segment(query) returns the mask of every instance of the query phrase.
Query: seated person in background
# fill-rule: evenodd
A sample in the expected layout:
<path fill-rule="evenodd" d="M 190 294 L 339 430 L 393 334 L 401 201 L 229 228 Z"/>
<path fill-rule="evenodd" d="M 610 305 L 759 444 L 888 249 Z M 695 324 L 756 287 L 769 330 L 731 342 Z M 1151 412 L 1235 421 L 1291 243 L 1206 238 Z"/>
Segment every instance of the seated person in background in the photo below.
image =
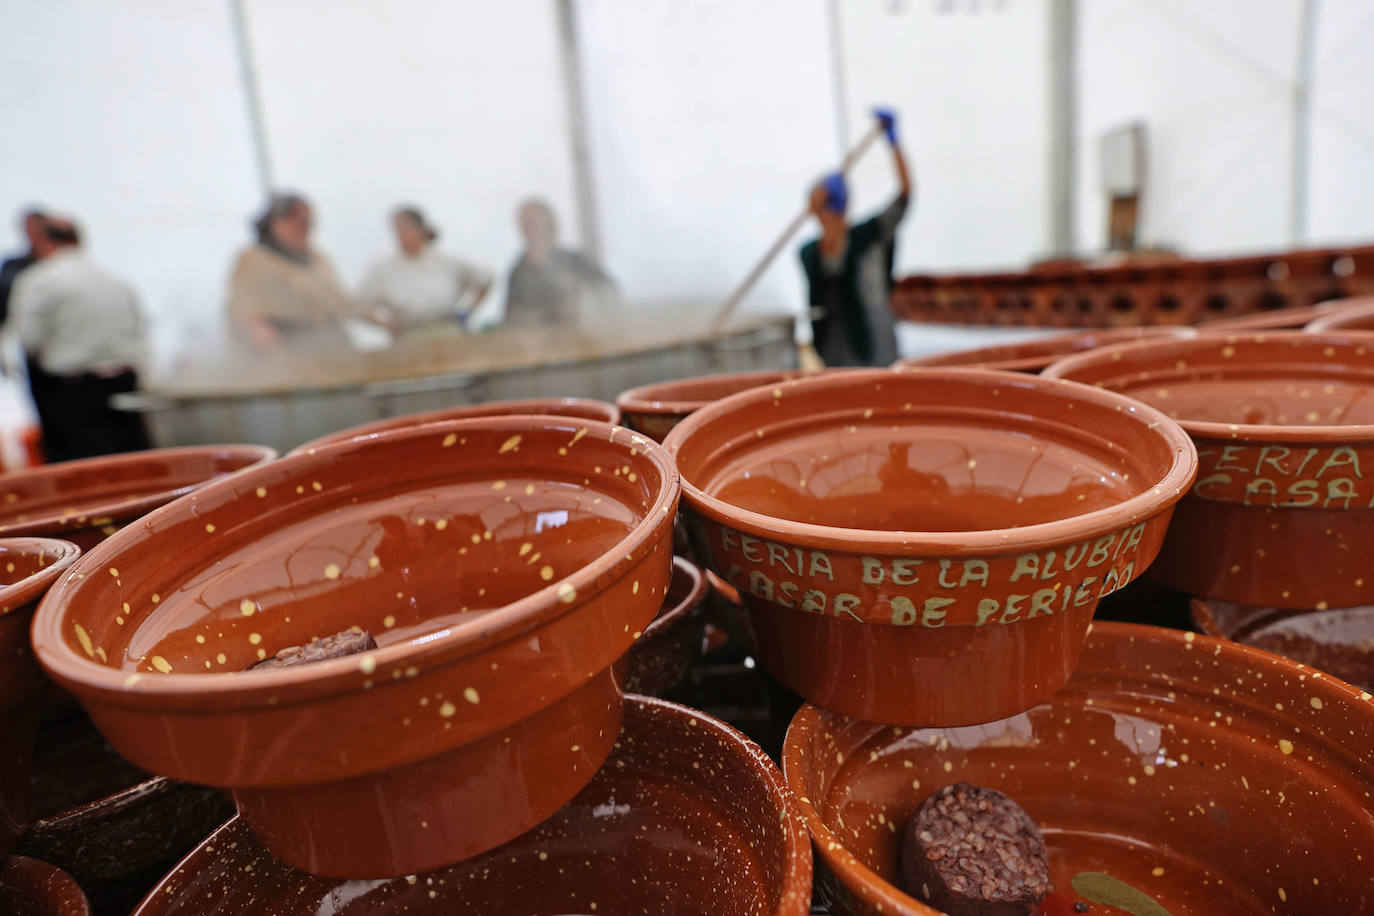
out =
<path fill-rule="evenodd" d="M 230 318 L 260 348 L 273 348 L 284 343 L 347 346 L 341 322 L 355 312 L 354 305 L 342 288 L 330 260 L 309 244 L 313 220 L 311 204 L 298 194 L 285 193 L 272 196 L 264 213 L 253 224 L 259 240 L 239 255 L 231 273 L 227 310 Z"/>
<path fill-rule="evenodd" d="M 575 324 L 593 315 L 598 305 L 614 304 L 619 300 L 616 286 L 599 265 L 579 252 L 556 246 L 556 221 L 548 204 L 538 198 L 522 202 L 517 211 L 517 223 L 526 243 L 525 250 L 510 272 L 505 317 L 507 326 L 533 326 L 545 324 Z"/>
<path fill-rule="evenodd" d="M 429 324 L 454 321 L 465 326 L 468 318 L 485 297 L 493 280 L 490 272 L 438 251 L 433 243 L 439 234 L 417 208 L 405 206 L 395 210 L 391 220 L 400 252 L 373 265 L 365 277 L 357 295 L 358 302 L 372 320 L 397 332 Z"/>
<path fill-rule="evenodd" d="M 137 390 L 139 369 L 147 355 L 145 320 L 131 286 L 95 265 L 81 249 L 79 232 L 70 220 L 46 217 L 34 243 L 38 261 L 17 277 L 11 297 L 10 318 L 30 360 L 44 373 L 44 385 L 33 385 L 46 459 L 54 462 L 148 448 L 150 444 L 141 415 L 114 409 L 109 402 L 113 395 Z"/>

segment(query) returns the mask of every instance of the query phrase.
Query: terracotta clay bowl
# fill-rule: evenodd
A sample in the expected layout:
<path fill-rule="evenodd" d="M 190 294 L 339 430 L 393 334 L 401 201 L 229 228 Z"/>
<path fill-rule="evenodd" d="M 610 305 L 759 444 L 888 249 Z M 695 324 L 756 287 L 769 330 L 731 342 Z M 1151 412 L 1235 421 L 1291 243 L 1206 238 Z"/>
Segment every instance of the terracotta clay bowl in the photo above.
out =
<path fill-rule="evenodd" d="M 808 836 L 776 765 L 734 729 L 699 712 L 655 699 L 631 696 L 626 699 L 624 726 L 606 765 L 572 801 L 532 831 L 487 854 L 452 867 L 383 882 L 332 881 L 295 871 L 266 854 L 238 818 L 228 823 L 170 873 L 137 910 L 137 916 L 289 916 L 395 914 L 410 916 L 467 913 L 489 916 L 584 913 L 600 916 L 720 914 L 735 916 L 804 916 L 811 900 L 811 859 Z"/>
<path fill-rule="evenodd" d="M 698 555 L 739 591 L 752 620 L 760 661 L 788 688 L 820 706 L 891 724 L 961 724 L 992 720 L 1028 708 L 1063 685 L 1073 668 L 1097 600 L 1126 585 L 1154 559 L 1175 503 L 1192 482 L 1197 456 L 1186 434 L 1159 411 L 1117 395 L 1024 374 L 972 369 L 834 372 L 738 394 L 702 409 L 679 425 L 665 443 L 682 473 L 685 511 L 696 530 Z"/>
<path fill-rule="evenodd" d="M 786 736 L 783 770 L 799 801 L 821 860 L 836 880 L 827 888 L 840 901 L 833 913 L 931 915 L 937 912 L 897 888 L 898 850 L 907 822 L 925 796 L 960 780 L 1001 790 L 1019 803 L 1044 830 L 1056 894 L 1090 903 L 1090 913 L 1374 913 L 1374 888 L 1369 859 L 1374 841 L 1374 705 L 1369 694 L 1279 656 L 1194 633 L 1118 623 L 1094 624 L 1077 670 L 1063 691 L 1025 713 L 997 722 L 963 728 L 914 730 L 881 726 L 804 706 Z M 1164 909 L 1112 908 L 1084 893 L 1120 881 L 1153 898 Z"/>
<path fill-rule="evenodd" d="M 350 439 L 439 421 L 483 417 L 518 415 L 562 416 L 577 417 L 615 424 L 620 423 L 620 411 L 615 405 L 602 401 L 578 398 L 536 398 L 532 399 L 501 401 L 464 405 L 393 417 L 348 428 L 308 442 L 294 449 L 291 454 Z"/>
<path fill-rule="evenodd" d="M 815 373 L 802 370 L 767 371 L 707 376 L 656 383 L 627 390 L 616 397 L 616 404 L 622 413 L 626 425 L 661 442 L 678 423 L 701 407 L 725 397 L 762 385 L 769 385 Z"/>
<path fill-rule="evenodd" d="M 1332 310 L 1305 325 L 1305 330 L 1315 333 L 1337 332 L 1341 333 L 1374 331 L 1374 297 L 1359 297 L 1336 301 Z"/>
<path fill-rule="evenodd" d="M 627 669 L 623 685 L 625 692 L 657 696 L 665 694 L 678 684 L 702 651 L 704 622 L 700 608 L 709 591 L 709 584 L 700 568 L 677 555 L 673 561 L 673 572 L 659 613 L 626 655 Z"/>
<path fill-rule="evenodd" d="M 606 757 L 620 725 L 621 695 L 612 667 L 653 619 L 668 585 L 678 475 L 661 447 L 623 428 L 580 419 L 524 416 L 443 422 L 323 447 L 222 480 L 147 516 L 94 549 L 42 603 L 32 628 L 35 651 L 49 675 L 76 694 L 111 745 L 133 764 L 180 781 L 230 788 L 240 812 L 268 850 L 299 868 L 330 876 L 387 877 L 451 863 L 501 844 L 555 811 L 585 785 Z M 262 658 L 355 627 L 372 634 L 379 649 L 292 668 L 246 672 Z"/>
<path fill-rule="evenodd" d="M 47 536 L 64 538 L 87 550 L 138 517 L 221 476 L 267 462 L 278 455 L 273 449 L 254 445 L 228 445 L 159 449 L 64 462 L 7 474 L 0 478 L 0 537 Z"/>
<path fill-rule="evenodd" d="M 24 856 L 10 856 L 0 867 L 0 912 L 17 916 L 90 916 L 90 906 L 80 887 L 70 876 L 54 866 Z"/>
<path fill-rule="evenodd" d="M 1097 329 L 1039 338 L 1020 342 L 938 354 L 926 357 L 898 360 L 893 368 L 942 367 L 956 366 L 1026 372 L 1038 372 L 1063 356 L 1114 344 L 1155 337 L 1187 337 L 1196 333 L 1192 328 L 1177 326 L 1148 326 L 1114 329 Z"/>
<path fill-rule="evenodd" d="M 1374 607 L 1368 606 L 1317 611 L 1300 611 L 1248 606 L 1203 599 L 1193 599 L 1191 610 L 1194 623 L 1204 632 L 1288 657 L 1366 690 L 1374 690 Z"/>
<path fill-rule="evenodd" d="M 1046 375 L 1091 383 L 1153 405 L 1177 420 L 1198 444 L 1199 473 L 1189 496 L 1181 502 L 1152 576 L 1188 594 L 1247 604 L 1304 609 L 1351 606 L 1374 601 L 1374 575 L 1369 574 L 1365 557 L 1374 547 L 1374 412 L 1374 344 L 1352 336 L 1280 332 L 1255 332 L 1126 345 L 1064 360 L 1046 371 Z"/>
<path fill-rule="evenodd" d="M 29 638 L 30 623 L 38 601 L 54 582 L 77 560 L 80 550 L 70 542 L 40 538 L 0 538 L 0 736 L 0 835 L 0 860 L 10 852 L 29 817 L 29 784 L 33 746 L 42 706 L 43 676 L 32 656 Z"/>
<path fill-rule="evenodd" d="M 1201 323 L 1197 327 L 1198 331 L 1204 333 L 1273 330 L 1293 330 L 1300 329 L 1312 322 L 1330 313 L 1338 306 L 1338 302 L 1324 302 L 1315 305 L 1263 311 Z"/>

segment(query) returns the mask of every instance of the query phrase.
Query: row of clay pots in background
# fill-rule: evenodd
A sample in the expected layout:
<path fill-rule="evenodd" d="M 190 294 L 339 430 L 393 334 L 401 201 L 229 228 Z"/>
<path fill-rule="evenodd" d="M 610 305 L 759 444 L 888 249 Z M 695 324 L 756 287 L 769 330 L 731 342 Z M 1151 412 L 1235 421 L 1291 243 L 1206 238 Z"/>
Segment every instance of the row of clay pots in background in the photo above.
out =
<path fill-rule="evenodd" d="M 1116 327 L 1150 325 L 1186 325 L 1277 310 L 1310 306 L 1333 298 L 1374 294 L 1374 247 L 1302 251 L 1209 261 L 1156 257 L 1095 265 L 1072 261 L 1055 262 L 1020 273 L 947 276 L 908 276 L 895 283 L 891 305 L 900 318 L 921 322 L 1062 327 Z"/>

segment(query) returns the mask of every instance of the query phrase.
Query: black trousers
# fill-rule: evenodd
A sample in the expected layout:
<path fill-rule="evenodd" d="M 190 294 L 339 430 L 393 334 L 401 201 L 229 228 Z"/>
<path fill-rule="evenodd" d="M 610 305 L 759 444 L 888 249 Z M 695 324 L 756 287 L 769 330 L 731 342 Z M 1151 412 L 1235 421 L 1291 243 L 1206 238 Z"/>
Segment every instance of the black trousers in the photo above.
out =
<path fill-rule="evenodd" d="M 115 409 L 109 404 L 112 395 L 135 391 L 137 387 L 137 374 L 131 370 L 109 376 L 92 373 L 57 375 L 47 373 L 31 357 L 28 361 L 30 386 L 42 430 L 42 443 L 47 462 L 57 462 L 146 449 L 152 445 L 141 415 Z"/>

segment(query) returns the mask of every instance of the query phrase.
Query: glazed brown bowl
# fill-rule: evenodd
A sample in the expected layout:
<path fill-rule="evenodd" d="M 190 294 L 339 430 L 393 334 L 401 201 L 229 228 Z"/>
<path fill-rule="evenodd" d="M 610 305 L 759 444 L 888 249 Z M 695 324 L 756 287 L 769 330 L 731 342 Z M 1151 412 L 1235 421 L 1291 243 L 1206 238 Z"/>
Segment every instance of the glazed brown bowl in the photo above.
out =
<path fill-rule="evenodd" d="M 1111 882 L 1080 876 L 1101 873 L 1151 896 L 1163 909 L 1105 909 L 1113 913 L 1374 913 L 1374 887 L 1368 857 L 1374 842 L 1374 705 L 1369 694 L 1278 656 L 1194 633 L 1117 623 L 1096 623 L 1090 634 L 1077 671 L 1063 691 L 1023 714 L 977 727 L 916 730 L 886 727 L 807 707 L 798 712 L 787 735 L 782 767 L 807 819 L 817 853 L 836 879 L 827 889 L 840 903 L 832 913 L 932 915 L 937 912 L 897 888 L 899 844 L 908 821 L 925 796 L 960 780 L 998 789 L 1017 801 L 1044 830 L 1056 892 L 1091 903 L 1090 913 L 1104 911 L 1103 902 L 1082 893 Z"/>
<path fill-rule="evenodd" d="M 424 412 L 392 417 L 348 428 L 316 439 L 298 446 L 291 454 L 358 437 L 375 435 L 392 430 L 412 427 L 438 421 L 512 415 L 532 415 L 577 417 L 614 424 L 620 423 L 620 411 L 615 405 L 603 401 L 579 398 L 534 398 L 463 405 Z"/>
<path fill-rule="evenodd" d="M 696 532 L 698 555 L 739 591 L 752 620 L 761 662 L 789 689 L 825 708 L 892 724 L 962 724 L 999 718 L 1025 709 L 1062 687 L 1072 670 L 1097 600 L 1126 585 L 1154 559 L 1175 503 L 1193 480 L 1197 455 L 1184 431 L 1155 409 L 1107 392 L 1024 374 L 972 369 L 834 372 L 750 391 L 712 404 L 683 421 L 665 442 L 683 476 L 684 508 Z"/>
<path fill-rule="evenodd" d="M 1281 332 L 1253 332 L 1131 344 L 1066 359 L 1047 370 L 1045 375 L 1090 383 L 1137 399 L 1165 411 L 1185 428 L 1197 444 L 1200 460 L 1196 482 L 1180 506 L 1151 576 L 1188 594 L 1246 604 L 1305 609 L 1348 606 L 1374 601 L 1374 580 L 1364 559 L 1374 547 L 1374 416 L 1374 342 L 1353 336 Z"/>
<path fill-rule="evenodd" d="M 679 483 L 670 459 L 658 445 L 620 427 L 572 418 L 504 417 L 438 423 L 318 448 L 220 481 L 152 514 L 93 549 L 39 608 L 32 631 L 37 656 L 52 677 L 76 695 L 118 753 L 149 771 L 187 782 L 230 788 L 241 814 L 272 853 L 304 870 L 341 877 L 386 877 L 451 863 L 503 843 L 553 812 L 585 785 L 608 754 L 621 720 L 621 692 L 611 669 L 658 612 L 671 572 L 671 530 Z M 354 627 L 373 634 L 379 649 L 292 668 L 245 672 L 263 657 Z"/>
<path fill-rule="evenodd" d="M 38 538 L 0 538 L 0 736 L 0 846 L 0 861 L 10 852 L 29 818 L 29 784 L 33 746 L 42 707 L 42 686 L 45 681 L 31 653 L 29 631 L 34 610 L 43 593 L 75 562 L 81 550 L 67 541 Z"/>
<path fill-rule="evenodd" d="M 622 686 L 627 693 L 660 696 L 669 692 L 678 684 L 702 651 L 704 623 L 701 606 L 709 590 L 709 584 L 701 568 L 679 556 L 673 558 L 673 571 L 664 600 L 658 614 L 625 656 L 627 667 Z"/>
<path fill-rule="evenodd" d="M 1338 678 L 1364 690 L 1374 690 L 1374 607 L 1366 606 L 1315 611 L 1300 611 L 1250 606 L 1205 599 L 1193 599 L 1191 603 L 1192 618 L 1197 627 L 1204 632 L 1287 657 Z"/>
<path fill-rule="evenodd" d="M 965 367 L 1037 373 L 1064 355 L 1083 352 L 1105 346 L 1155 337 L 1187 337 L 1197 333 L 1191 328 L 1180 326 L 1146 326 L 1114 329 L 1094 329 L 1044 337 L 1018 342 L 900 360 L 894 363 L 894 368 L 901 369 L 926 367 Z"/>
<path fill-rule="evenodd" d="M 80 886 L 66 873 L 48 863 L 22 856 L 11 856 L 0 865 L 0 912 L 17 916 L 91 916 L 90 906 Z"/>
<path fill-rule="evenodd" d="M 785 371 L 765 371 L 717 375 L 667 381 L 638 387 L 621 392 L 615 402 L 621 411 L 626 425 L 662 443 L 672 429 L 687 416 L 709 403 L 745 390 L 811 374 L 804 370 Z"/>
<path fill-rule="evenodd" d="M 1339 302 L 1329 301 L 1308 306 L 1263 311 L 1201 323 L 1197 327 L 1198 331 L 1205 333 L 1271 330 L 1297 330 L 1330 313 L 1339 306 Z"/>
<path fill-rule="evenodd" d="M 811 858 L 808 835 L 776 765 L 734 729 L 699 712 L 654 699 L 630 696 L 626 700 L 623 729 L 606 765 L 572 801 L 539 826 L 502 847 L 460 865 L 385 882 L 340 882 L 303 874 L 270 857 L 237 818 L 224 826 L 169 874 L 136 911 L 137 916 L 206 916 L 206 901 L 213 898 L 215 916 L 365 916 L 369 914 L 523 916 L 530 914 L 593 913 L 602 916 L 713 914 L 737 916 L 805 916 L 811 900 Z"/>
<path fill-rule="evenodd" d="M 86 551 L 133 520 L 221 476 L 270 461 L 278 455 L 274 449 L 254 445 L 226 445 L 158 449 L 64 462 L 6 474 L 0 480 L 0 537 L 35 536 L 62 537 Z"/>
<path fill-rule="evenodd" d="M 1356 297 L 1348 299 L 1335 301 L 1331 310 L 1305 325 L 1305 330 L 1315 333 L 1338 333 L 1374 331 L 1374 297 Z"/>

